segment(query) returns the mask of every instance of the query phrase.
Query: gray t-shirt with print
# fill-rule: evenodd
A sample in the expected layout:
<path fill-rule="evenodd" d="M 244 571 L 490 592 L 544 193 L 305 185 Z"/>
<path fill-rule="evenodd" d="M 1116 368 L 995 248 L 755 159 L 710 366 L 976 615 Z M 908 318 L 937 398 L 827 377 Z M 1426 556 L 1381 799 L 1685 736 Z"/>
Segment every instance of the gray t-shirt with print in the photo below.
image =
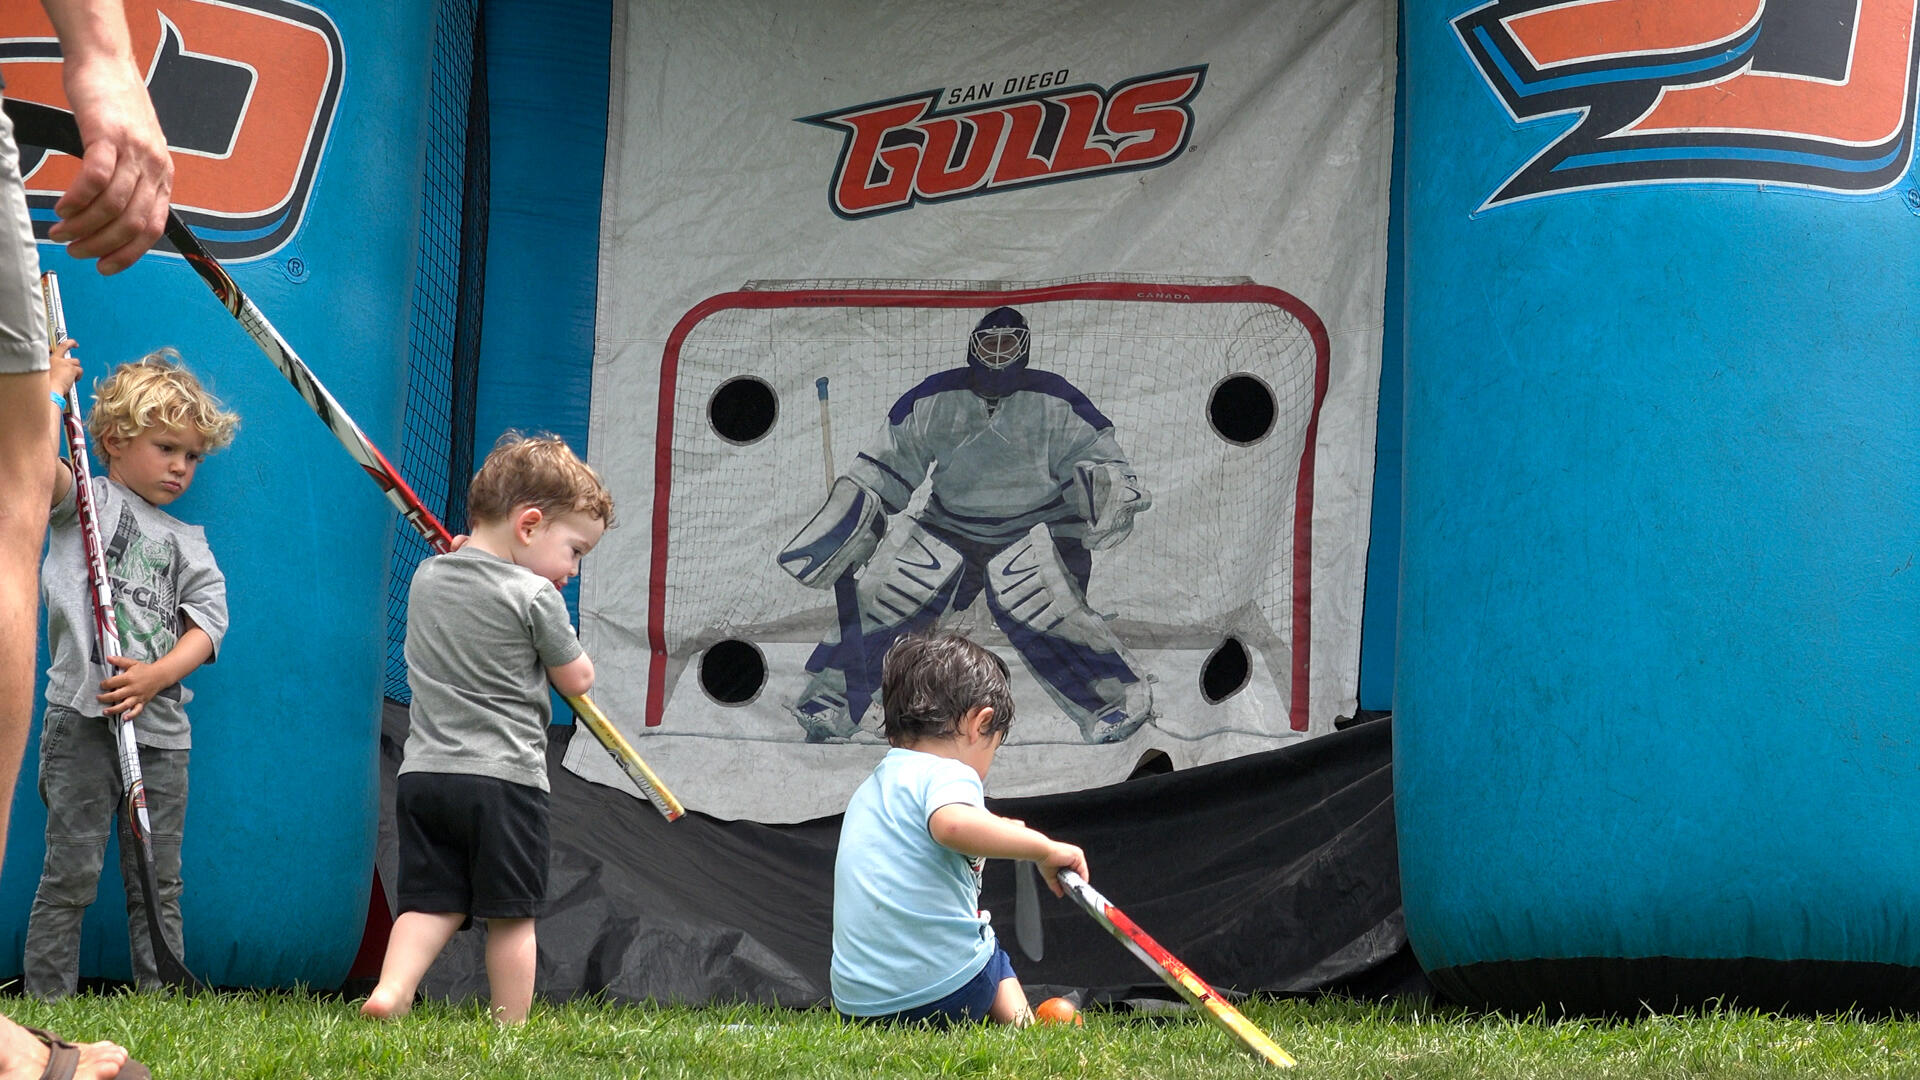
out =
<path fill-rule="evenodd" d="M 228 625 L 226 583 L 200 527 L 184 523 L 114 481 L 95 475 L 92 485 L 124 656 L 149 663 L 169 653 L 190 625 L 203 630 L 213 642 L 215 660 Z M 76 484 L 50 514 L 48 548 L 41 575 L 50 655 L 46 700 L 92 717 L 104 716 L 98 686 L 113 671 L 98 652 L 84 542 L 77 512 Z M 160 690 L 133 721 L 139 744 L 164 749 L 190 749 L 191 737 L 185 706 L 194 696 L 182 683 Z"/>
<path fill-rule="evenodd" d="M 546 668 L 564 665 L 583 655 L 563 599 L 551 582 L 511 562 L 470 546 L 428 559 L 415 570 L 410 591 L 405 653 L 412 696 L 411 723 L 400 771 L 478 775 L 549 790 L 545 759 L 546 728 L 551 719 Z"/>

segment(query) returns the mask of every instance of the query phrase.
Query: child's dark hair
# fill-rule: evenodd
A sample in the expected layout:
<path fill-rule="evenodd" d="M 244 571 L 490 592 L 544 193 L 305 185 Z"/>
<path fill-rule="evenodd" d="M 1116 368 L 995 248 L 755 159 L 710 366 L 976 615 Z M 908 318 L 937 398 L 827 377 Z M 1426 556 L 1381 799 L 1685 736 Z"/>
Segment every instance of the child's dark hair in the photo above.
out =
<path fill-rule="evenodd" d="M 955 632 L 917 632 L 902 637 L 889 649 L 884 660 L 881 686 L 885 737 L 894 746 L 956 734 L 958 721 L 975 707 L 988 706 L 994 711 L 985 733 L 1006 732 L 1015 714 L 1007 665 L 997 655 Z"/>

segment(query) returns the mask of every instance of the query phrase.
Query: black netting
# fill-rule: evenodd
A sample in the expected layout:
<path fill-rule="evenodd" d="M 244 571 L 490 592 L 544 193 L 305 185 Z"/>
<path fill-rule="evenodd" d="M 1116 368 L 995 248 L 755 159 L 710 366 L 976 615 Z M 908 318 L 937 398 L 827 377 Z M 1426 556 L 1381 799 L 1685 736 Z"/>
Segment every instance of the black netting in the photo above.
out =
<path fill-rule="evenodd" d="M 481 0 L 442 0 L 432 72 L 417 276 L 410 330 L 410 360 L 405 418 L 398 467 L 422 500 L 456 534 L 466 525 L 466 483 L 472 470 L 474 409 L 479 351 L 488 193 L 487 106 Z M 405 525 L 397 530 L 389 577 L 385 694 L 402 703 L 410 700 L 402 649 L 406 623 L 406 600 L 414 567 L 432 551 L 426 541 Z"/>

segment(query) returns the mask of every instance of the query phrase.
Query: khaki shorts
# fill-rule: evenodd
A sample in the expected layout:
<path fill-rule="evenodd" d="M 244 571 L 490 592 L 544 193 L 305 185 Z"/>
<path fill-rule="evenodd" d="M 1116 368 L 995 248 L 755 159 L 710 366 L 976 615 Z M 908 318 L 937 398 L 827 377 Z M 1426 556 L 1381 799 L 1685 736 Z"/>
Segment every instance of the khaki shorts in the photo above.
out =
<path fill-rule="evenodd" d="M 46 371 L 49 347 L 38 283 L 40 271 L 36 244 L 27 208 L 11 120 L 0 111 L 0 375 Z"/>

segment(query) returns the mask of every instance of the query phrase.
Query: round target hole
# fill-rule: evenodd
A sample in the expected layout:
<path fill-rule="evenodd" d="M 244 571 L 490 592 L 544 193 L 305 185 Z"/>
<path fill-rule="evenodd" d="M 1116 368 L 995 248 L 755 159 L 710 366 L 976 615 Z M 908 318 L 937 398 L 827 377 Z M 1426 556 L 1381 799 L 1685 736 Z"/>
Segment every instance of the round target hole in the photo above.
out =
<path fill-rule="evenodd" d="M 736 639 L 727 639 L 714 644 L 703 653 L 699 665 L 700 684 L 707 695 L 719 704 L 730 706 L 744 705 L 755 699 L 765 684 L 767 673 L 765 660 L 758 648 L 750 643 Z"/>
<path fill-rule="evenodd" d="M 714 392 L 708 404 L 709 421 L 713 429 L 725 441 L 740 445 L 750 444 L 764 437 L 774 425 L 778 410 L 778 399 L 770 385 L 760 378 L 752 376 L 739 376 L 722 383 Z"/>
<path fill-rule="evenodd" d="M 1250 660 L 1245 648 L 1237 638 L 1228 637 L 1209 655 L 1203 666 L 1200 679 L 1200 688 L 1204 699 L 1210 704 L 1218 704 L 1243 689 L 1249 683 L 1251 671 Z"/>
<path fill-rule="evenodd" d="M 1211 426 L 1222 439 L 1237 445 L 1252 445 L 1264 439 L 1272 430 L 1276 417 L 1276 400 L 1270 387 L 1257 376 L 1244 372 L 1228 376 L 1217 383 L 1209 394 L 1207 410 Z"/>

